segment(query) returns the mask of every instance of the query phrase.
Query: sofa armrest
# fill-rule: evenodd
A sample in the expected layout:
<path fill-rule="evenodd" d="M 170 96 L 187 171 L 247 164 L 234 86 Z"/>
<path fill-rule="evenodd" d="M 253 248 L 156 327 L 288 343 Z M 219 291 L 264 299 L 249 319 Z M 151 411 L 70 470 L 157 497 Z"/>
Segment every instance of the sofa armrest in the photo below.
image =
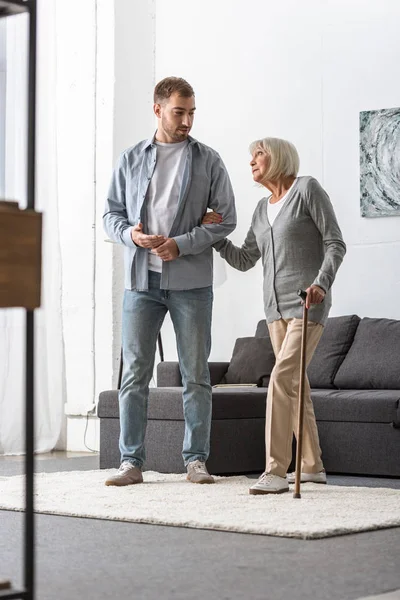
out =
<path fill-rule="evenodd" d="M 168 361 L 160 362 L 157 366 L 157 387 L 182 387 L 182 382 L 181 375 L 178 362 Z M 228 369 L 229 363 L 230 362 L 208 362 L 209 366 L 211 385 L 219 384 Z"/>

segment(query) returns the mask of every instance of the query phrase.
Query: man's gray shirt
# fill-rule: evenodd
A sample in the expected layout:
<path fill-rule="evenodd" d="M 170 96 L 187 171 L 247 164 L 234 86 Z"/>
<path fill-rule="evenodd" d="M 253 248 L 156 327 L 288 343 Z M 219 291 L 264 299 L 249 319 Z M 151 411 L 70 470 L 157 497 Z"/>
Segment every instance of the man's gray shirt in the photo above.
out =
<path fill-rule="evenodd" d="M 266 318 L 269 323 L 280 319 L 302 318 L 302 309 L 297 292 L 298 288 L 306 289 L 313 284 L 322 288 L 327 293 L 322 304 L 312 305 L 309 311 L 309 321 L 325 324 L 331 305 L 331 287 L 346 251 L 346 247 L 330 199 L 317 180 L 311 177 L 299 177 L 293 186 L 282 208 L 271 227 L 268 219 L 267 208 L 268 198 L 263 198 L 258 204 L 253 215 L 252 222 L 244 243 L 241 248 L 235 246 L 228 240 L 218 242 L 215 247 L 230 265 L 244 272 L 254 266 L 260 257 L 262 258 L 264 277 L 264 303 Z"/>
<path fill-rule="evenodd" d="M 179 249 L 179 257 L 175 260 L 163 262 L 161 278 L 161 289 L 181 290 L 205 287 L 212 285 L 213 275 L 213 244 L 224 238 L 236 228 L 236 215 L 233 190 L 224 164 L 217 152 L 189 136 L 181 193 L 169 237 L 174 239 Z M 143 233 L 147 233 L 145 201 L 148 187 L 154 171 L 157 159 L 157 149 L 153 138 L 141 142 L 123 152 L 114 171 L 109 191 L 103 218 L 105 231 L 112 240 L 125 245 L 125 288 L 131 290 L 146 291 L 148 287 L 148 250 L 135 245 L 131 237 L 131 228 L 141 222 L 143 226 Z M 208 207 L 221 214 L 223 219 L 221 224 L 202 225 L 201 221 Z"/>

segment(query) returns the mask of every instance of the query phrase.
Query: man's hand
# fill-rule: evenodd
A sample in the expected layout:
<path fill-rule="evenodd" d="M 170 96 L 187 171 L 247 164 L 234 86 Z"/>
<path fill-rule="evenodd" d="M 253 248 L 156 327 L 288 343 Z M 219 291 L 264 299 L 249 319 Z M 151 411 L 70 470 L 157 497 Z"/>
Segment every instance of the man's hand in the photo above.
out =
<path fill-rule="evenodd" d="M 312 304 L 318 304 L 322 303 L 325 297 L 325 293 L 323 289 L 315 285 L 313 285 L 306 289 L 307 295 L 307 297 L 305 302 L 307 310 L 308 309 L 309 309 Z"/>
<path fill-rule="evenodd" d="M 131 229 L 131 237 L 133 242 L 138 246 L 144 248 L 148 248 L 153 249 L 158 247 L 165 242 L 167 238 L 162 235 L 147 235 L 142 232 L 143 227 L 141 223 L 140 223 Z"/>
<path fill-rule="evenodd" d="M 219 213 L 212 211 L 205 213 L 202 220 L 202 224 L 214 224 L 212 223 L 220 224 L 222 221 L 222 217 Z"/>
<path fill-rule="evenodd" d="M 153 250 L 152 252 L 159 257 L 164 261 L 170 261 L 176 259 L 179 255 L 179 249 L 174 239 L 170 238 L 166 238 L 165 242 Z"/>

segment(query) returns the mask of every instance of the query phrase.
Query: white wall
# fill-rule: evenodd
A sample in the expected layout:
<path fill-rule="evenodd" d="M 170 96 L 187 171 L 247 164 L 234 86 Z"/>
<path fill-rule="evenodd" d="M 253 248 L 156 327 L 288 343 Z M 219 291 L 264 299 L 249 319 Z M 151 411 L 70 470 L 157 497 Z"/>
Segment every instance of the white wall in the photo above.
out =
<path fill-rule="evenodd" d="M 57 91 L 56 102 L 58 113 L 57 147 L 59 168 L 58 181 L 60 240 L 62 267 L 62 303 L 67 392 L 67 414 L 78 413 L 91 404 L 94 394 L 94 375 L 93 371 L 94 351 L 94 321 L 93 317 L 94 287 L 93 267 L 95 252 L 94 226 L 96 217 L 95 210 L 95 127 L 94 99 L 95 85 L 95 1 L 83 3 L 73 2 L 59 2 L 57 6 Z M 74 9 L 79 10 L 79 20 Z M 74 34 L 71 44 L 71 30 Z"/>
<path fill-rule="evenodd" d="M 356 313 L 362 316 L 400 318 L 400 264 L 398 259 L 400 248 L 400 217 L 391 217 L 366 219 L 360 217 L 359 204 L 359 139 L 357 133 L 360 111 L 400 106 L 400 79 L 392 75 L 398 71 L 400 52 L 400 38 L 398 32 L 400 13 L 400 4 L 394 0 L 379 2 L 359 2 L 341 3 L 342 9 L 338 15 L 333 6 L 324 19 L 323 36 L 323 134 L 324 182 L 334 200 L 348 247 L 348 252 L 335 287 L 335 302 L 332 314 Z"/>
<path fill-rule="evenodd" d="M 95 292 L 94 265 L 96 248 L 95 229 L 96 218 L 95 201 L 95 141 L 96 25 L 96 1 L 91 0 L 82 4 L 77 0 L 70 2 L 59 0 L 55 3 L 55 13 L 57 76 L 55 101 L 57 109 L 57 152 L 58 220 L 62 278 L 61 297 L 66 388 L 67 441 L 69 449 L 76 449 L 74 438 L 75 420 L 87 411 L 94 401 L 95 378 L 94 317 Z M 83 445 L 83 435 L 79 441 Z"/>
<path fill-rule="evenodd" d="M 400 317 L 400 268 L 398 258 L 400 247 L 400 218 L 361 219 L 359 205 L 359 145 L 358 120 L 360 111 L 399 106 L 400 80 L 396 76 L 400 52 L 398 29 L 400 5 L 396 0 L 303 0 L 288 0 L 278 3 L 273 0 L 253 0 L 251 4 L 238 0 L 205 0 L 189 3 L 184 0 L 158 0 L 156 4 L 156 80 L 171 74 L 186 77 L 195 89 L 197 109 L 193 135 L 219 151 L 228 167 L 237 197 L 238 227 L 230 237 L 238 245 L 243 241 L 257 200 L 264 195 L 261 189 L 255 187 L 250 176 L 248 146 L 252 140 L 269 135 L 290 139 L 298 148 L 301 159 L 301 173 L 316 176 L 330 195 L 349 249 L 334 286 L 334 302 L 331 315 L 355 313 L 364 316 Z M 229 360 L 236 337 L 251 335 L 263 313 L 261 293 L 261 267 L 244 274 L 227 267 L 228 281 L 215 291 L 212 359 Z M 165 360 L 176 359 L 175 342 L 169 324 L 164 327 Z"/>

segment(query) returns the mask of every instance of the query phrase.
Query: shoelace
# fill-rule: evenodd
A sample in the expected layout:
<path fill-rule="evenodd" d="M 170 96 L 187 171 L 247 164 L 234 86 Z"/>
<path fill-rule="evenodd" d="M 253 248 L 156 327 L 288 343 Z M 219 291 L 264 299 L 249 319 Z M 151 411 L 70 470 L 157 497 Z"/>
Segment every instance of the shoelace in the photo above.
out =
<path fill-rule="evenodd" d="M 207 474 L 206 471 L 205 464 L 197 461 L 194 461 L 192 465 L 193 470 L 197 473 Z"/>
<path fill-rule="evenodd" d="M 273 479 L 273 475 L 269 473 L 264 472 L 260 477 L 258 481 L 258 483 L 267 484 L 271 483 L 271 482 Z"/>
<path fill-rule="evenodd" d="M 120 465 L 119 469 L 119 473 L 123 473 L 128 470 L 134 468 L 134 465 L 131 463 L 127 461 L 125 461 Z"/>

